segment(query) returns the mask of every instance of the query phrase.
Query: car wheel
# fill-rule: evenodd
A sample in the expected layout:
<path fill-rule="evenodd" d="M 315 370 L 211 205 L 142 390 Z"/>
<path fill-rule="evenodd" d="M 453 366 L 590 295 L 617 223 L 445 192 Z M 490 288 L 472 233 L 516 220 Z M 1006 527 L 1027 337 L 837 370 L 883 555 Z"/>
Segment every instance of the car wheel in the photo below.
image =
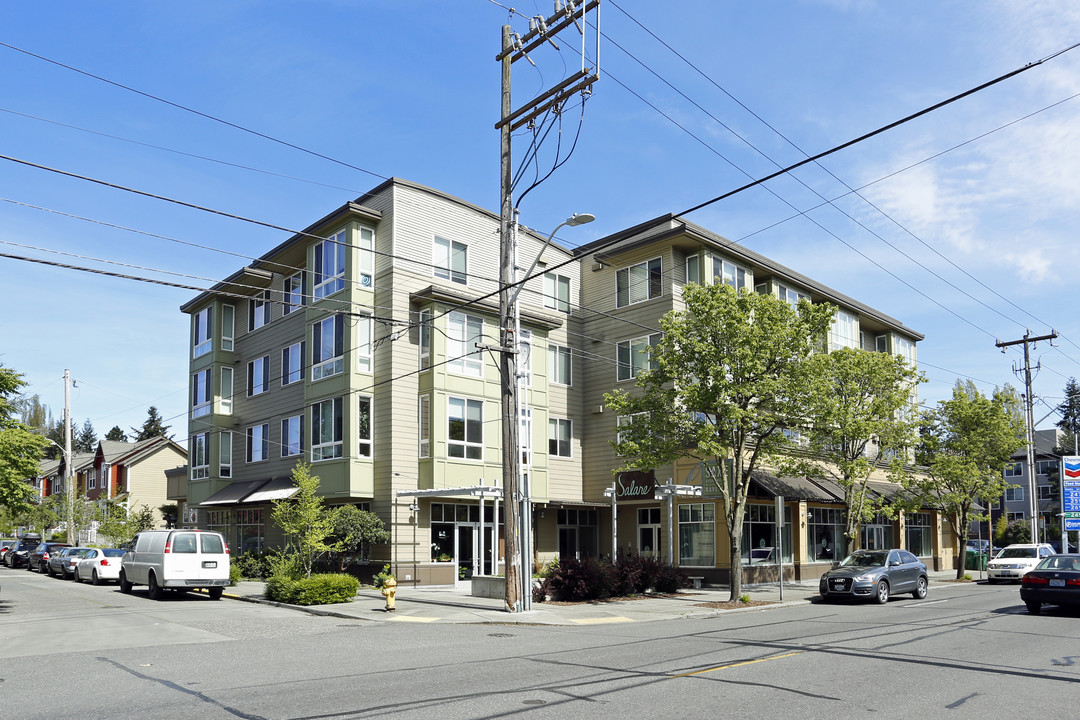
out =
<path fill-rule="evenodd" d="M 162 588 L 158 585 L 155 574 L 151 572 L 148 578 L 148 594 L 151 600 L 161 600 L 163 596 Z"/>
<path fill-rule="evenodd" d="M 73 572 L 72 577 L 75 583 L 80 583 L 81 579 L 78 568 L 76 567 Z"/>
<path fill-rule="evenodd" d="M 132 591 L 133 585 L 127 580 L 125 572 L 121 571 L 119 578 L 120 591 L 125 594 L 130 594 Z"/>
<path fill-rule="evenodd" d="M 45 574 L 49 576 L 50 577 L 54 577 L 56 573 L 54 573 L 51 565 L 45 565 Z"/>
<path fill-rule="evenodd" d="M 214 587 L 210 587 L 208 590 L 208 594 L 211 600 L 219 600 L 223 597 L 224 588 L 219 586 Z"/>
<path fill-rule="evenodd" d="M 925 599 L 928 592 L 928 582 L 926 577 L 920 576 L 916 584 L 916 588 L 912 594 L 915 599 Z"/>
<path fill-rule="evenodd" d="M 1037 615 L 1041 613 L 1041 607 L 1042 603 L 1037 601 L 1026 601 L 1025 604 L 1029 613 L 1032 614 Z"/>
<path fill-rule="evenodd" d="M 875 595 L 876 601 L 880 604 L 884 604 L 888 603 L 890 590 L 888 582 L 883 579 L 878 582 Z"/>
<path fill-rule="evenodd" d="M 996 584 L 997 582 L 998 581 L 994 578 L 989 578 L 988 576 L 987 580 L 987 584 Z"/>
<path fill-rule="evenodd" d="M 98 573 L 97 573 L 96 569 L 92 571 L 92 576 L 91 581 L 94 586 L 98 586 L 102 584 L 101 583 Z"/>

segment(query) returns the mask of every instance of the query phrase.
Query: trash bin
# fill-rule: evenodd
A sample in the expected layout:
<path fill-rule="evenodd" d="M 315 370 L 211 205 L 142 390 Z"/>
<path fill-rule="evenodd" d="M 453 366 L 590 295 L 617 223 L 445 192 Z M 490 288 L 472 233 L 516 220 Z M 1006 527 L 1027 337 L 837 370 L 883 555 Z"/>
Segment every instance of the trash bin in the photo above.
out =
<path fill-rule="evenodd" d="M 966 553 L 965 569 L 972 570 L 981 570 L 985 571 L 987 562 L 987 556 L 984 554 L 974 550 L 967 550 Z"/>

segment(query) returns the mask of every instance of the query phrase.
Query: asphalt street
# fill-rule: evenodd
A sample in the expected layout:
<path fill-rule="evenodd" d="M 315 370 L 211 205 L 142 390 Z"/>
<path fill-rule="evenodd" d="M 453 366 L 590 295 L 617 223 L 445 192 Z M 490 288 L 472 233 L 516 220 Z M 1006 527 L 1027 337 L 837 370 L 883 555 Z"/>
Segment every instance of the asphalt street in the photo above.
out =
<path fill-rule="evenodd" d="M 113 586 L 78 585 L 20 570 L 0 569 L 0 718 L 265 718 L 297 720 L 380 717 L 429 718 L 703 716 L 749 718 L 838 718 L 872 711 L 882 717 L 1072 717 L 1080 687 L 1080 655 L 1076 640 L 1080 614 L 1051 610 L 1038 617 L 1026 614 L 1015 585 L 936 584 L 925 601 L 897 597 L 886 605 L 801 603 L 699 618 L 563 626 L 485 623 L 384 622 L 307 614 L 292 609 L 189 594 L 155 602 L 142 593 L 123 595 Z"/>

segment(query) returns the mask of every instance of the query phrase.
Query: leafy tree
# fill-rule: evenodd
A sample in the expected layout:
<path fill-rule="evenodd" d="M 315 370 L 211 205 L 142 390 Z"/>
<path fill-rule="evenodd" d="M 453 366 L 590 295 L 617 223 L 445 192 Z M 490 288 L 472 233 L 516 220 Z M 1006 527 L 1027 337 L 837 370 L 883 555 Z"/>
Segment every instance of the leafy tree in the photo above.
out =
<path fill-rule="evenodd" d="M 80 430 L 73 437 L 72 451 L 76 453 L 90 453 L 96 450 L 98 439 L 91 421 L 86 419 Z"/>
<path fill-rule="evenodd" d="M 316 555 L 335 549 L 327 541 L 332 532 L 332 516 L 325 510 L 323 500 L 318 494 L 320 480 L 318 476 L 310 474 L 310 465 L 301 462 L 293 470 L 292 479 L 298 490 L 291 498 L 274 501 L 271 516 L 274 521 L 290 539 L 290 549 L 298 557 L 304 577 L 310 577 Z"/>
<path fill-rule="evenodd" d="M 1022 544 L 1031 542 L 1031 529 L 1029 523 L 1025 520 L 1015 520 L 1014 522 L 1004 522 L 995 536 L 998 542 L 1002 546 L 1006 546 L 1010 544 Z"/>
<path fill-rule="evenodd" d="M 131 428 L 134 438 L 134 442 L 138 442 L 160 436 L 172 437 L 166 435 L 170 426 L 164 424 L 163 419 L 159 414 L 155 406 L 148 407 L 148 416 L 140 429 Z"/>
<path fill-rule="evenodd" d="M 354 505 L 343 505 L 334 509 L 331 514 L 333 547 L 333 556 L 337 563 L 339 572 L 344 572 L 349 565 L 361 559 L 369 559 L 370 546 L 388 543 L 392 534 L 385 528 L 383 521 L 376 513 L 359 509 Z"/>
<path fill-rule="evenodd" d="M 965 539 L 971 521 L 986 518 L 973 515 L 972 507 L 977 500 L 994 501 L 1010 486 L 1004 479 L 1003 470 L 1014 452 L 1024 444 L 1025 425 L 1018 394 L 1009 386 L 997 389 L 988 397 L 979 392 L 971 381 L 962 382 L 958 380 L 950 400 L 940 401 L 937 408 L 924 413 L 924 425 L 917 451 L 917 461 L 928 468 L 925 476 L 912 476 L 905 482 L 926 506 L 938 508 L 948 520 L 956 537 Z M 957 580 L 963 576 L 965 548 L 960 544 L 957 560 Z"/>
<path fill-rule="evenodd" d="M 172 528 L 176 525 L 179 510 L 177 503 L 167 503 L 159 506 L 158 510 L 161 514 L 163 519 L 166 524 L 166 528 Z"/>
<path fill-rule="evenodd" d="M 661 321 L 662 339 L 648 350 L 655 369 L 641 370 L 636 377 L 640 394 L 632 395 L 620 389 L 605 395 L 605 406 L 631 421 L 619 426 L 615 449 L 624 459 L 624 468 L 654 469 L 682 457 L 697 458 L 708 483 L 722 496 L 729 543 L 731 600 L 741 595 L 741 542 L 747 495 L 753 471 L 766 459 L 774 459 L 786 443 L 782 430 L 800 422 L 807 383 L 806 361 L 827 331 L 835 308 L 801 301 L 797 309 L 770 295 L 736 291 L 724 284 L 704 287 L 691 283 L 683 289 L 685 311 L 670 311 Z M 732 478 L 721 477 L 724 464 L 716 460 L 731 458 Z"/>
<path fill-rule="evenodd" d="M 846 554 L 853 552 L 861 523 L 871 518 L 878 509 L 870 496 L 868 481 L 876 467 L 883 463 L 888 466 L 890 478 L 899 484 L 903 478 L 905 461 L 917 438 L 917 424 L 911 404 L 911 392 L 920 377 L 902 356 L 842 347 L 829 353 L 814 354 L 808 361 L 811 392 L 805 393 L 805 421 L 800 427 L 801 436 L 806 440 L 810 458 L 798 461 L 779 463 L 788 472 L 832 478 L 843 489 L 846 508 Z"/>
<path fill-rule="evenodd" d="M 109 430 L 104 439 L 110 441 L 127 442 L 127 435 L 123 432 L 119 426 L 115 426 Z"/>
<path fill-rule="evenodd" d="M 15 512 L 27 510 L 29 502 L 34 495 L 33 487 L 26 481 L 38 474 L 41 460 L 48 442 L 45 438 L 32 432 L 29 427 L 16 418 L 17 409 L 15 403 L 19 389 L 26 384 L 20 373 L 0 365 L 0 507 L 5 507 Z"/>
<path fill-rule="evenodd" d="M 118 547 L 130 543 L 136 534 L 145 530 L 152 529 L 156 524 L 153 511 L 145 504 L 129 510 L 123 503 L 115 500 L 108 500 L 105 504 L 99 519 L 99 533 L 107 537 L 113 545 Z"/>
<path fill-rule="evenodd" d="M 48 406 L 42 403 L 39 395 L 35 394 L 28 397 L 21 398 L 17 403 L 19 409 L 20 421 L 31 429 L 44 432 L 54 423 L 51 411 Z"/>

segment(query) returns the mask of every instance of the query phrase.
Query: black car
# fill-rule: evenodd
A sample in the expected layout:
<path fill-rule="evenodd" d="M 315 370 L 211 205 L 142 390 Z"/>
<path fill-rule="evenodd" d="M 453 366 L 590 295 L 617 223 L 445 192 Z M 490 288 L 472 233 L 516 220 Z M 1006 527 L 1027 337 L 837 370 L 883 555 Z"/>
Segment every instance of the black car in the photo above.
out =
<path fill-rule="evenodd" d="M 28 569 L 32 571 L 36 570 L 43 573 L 47 571 L 49 559 L 51 554 L 57 553 L 64 548 L 70 547 L 68 543 L 50 542 L 41 542 L 34 550 L 30 552 L 27 559 L 28 565 Z"/>
<path fill-rule="evenodd" d="M 4 561 L 8 568 L 16 568 L 27 566 L 29 554 L 42 542 L 41 536 L 35 533 L 29 533 L 20 537 L 18 541 L 4 556 Z"/>
<path fill-rule="evenodd" d="M 819 584 L 821 600 L 871 598 L 882 604 L 887 603 L 891 594 L 910 593 L 917 599 L 925 599 L 928 589 L 928 579 L 926 565 L 910 552 L 902 549 L 885 550 L 858 550 L 854 552 L 821 577 Z"/>
<path fill-rule="evenodd" d="M 1026 573 L 1021 580 L 1020 595 L 1030 613 L 1039 615 L 1043 604 L 1080 606 L 1080 554 L 1060 554 L 1045 558 L 1032 570 Z"/>

